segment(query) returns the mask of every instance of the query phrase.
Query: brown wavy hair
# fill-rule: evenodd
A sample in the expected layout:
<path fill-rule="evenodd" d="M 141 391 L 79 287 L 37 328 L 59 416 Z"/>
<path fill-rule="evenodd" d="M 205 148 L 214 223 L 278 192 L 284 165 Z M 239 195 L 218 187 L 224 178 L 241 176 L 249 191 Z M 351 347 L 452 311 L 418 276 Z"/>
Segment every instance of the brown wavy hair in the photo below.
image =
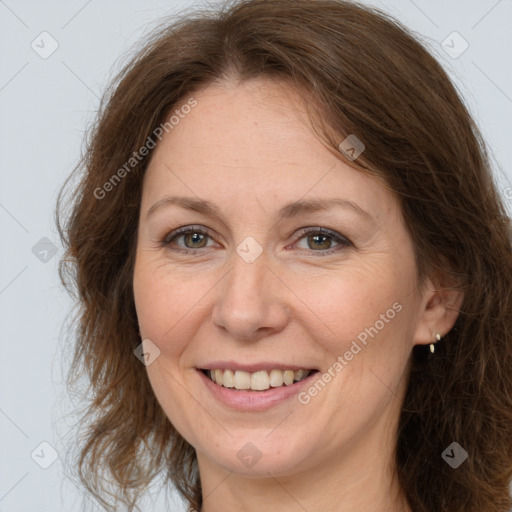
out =
<path fill-rule="evenodd" d="M 200 510 L 203 500 L 195 450 L 172 426 L 153 394 L 144 366 L 132 353 L 140 342 L 132 285 L 136 239 L 143 176 L 152 152 L 144 157 L 100 199 L 98 191 L 141 147 L 175 107 L 212 83 L 234 76 L 242 81 L 262 77 L 280 80 L 315 100 L 310 112 L 319 136 L 343 160 L 338 144 L 349 134 L 354 134 L 367 145 L 364 153 L 351 165 L 364 172 L 381 176 L 396 194 L 413 243 L 420 279 L 439 272 L 465 295 L 455 327 L 437 345 L 436 354 L 428 361 L 423 346 L 413 347 L 413 363 L 399 424 L 396 455 L 399 479 L 409 504 L 415 512 L 508 512 L 512 505 L 509 488 L 512 477 L 512 259 L 510 221 L 492 173 L 489 154 L 480 133 L 458 93 L 440 64 L 406 28 L 383 12 L 351 2 L 336 0 L 241 0 L 215 8 L 186 11 L 153 32 L 107 88 L 78 166 L 65 184 L 57 202 L 56 221 L 66 252 L 60 267 L 61 280 L 75 298 L 78 308 L 72 331 L 74 352 L 67 385 L 73 386 L 81 375 L 90 383 L 76 463 L 81 482 L 106 510 L 118 510 L 119 503 L 134 511 L 140 494 L 159 475 L 171 482 L 191 507 Z M 454 440 L 468 452 L 468 460 L 453 470 L 440 455 Z"/>

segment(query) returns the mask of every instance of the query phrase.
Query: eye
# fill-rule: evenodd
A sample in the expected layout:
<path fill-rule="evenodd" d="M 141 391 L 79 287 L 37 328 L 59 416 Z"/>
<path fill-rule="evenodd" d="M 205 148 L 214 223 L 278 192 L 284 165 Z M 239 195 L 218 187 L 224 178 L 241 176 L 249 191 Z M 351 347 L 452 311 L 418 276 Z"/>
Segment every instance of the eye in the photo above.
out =
<path fill-rule="evenodd" d="M 317 253 L 317 255 L 324 255 L 332 253 L 354 245 L 346 237 L 334 231 L 325 228 L 317 227 L 311 227 L 300 230 L 298 234 L 300 238 L 294 245 L 300 248 L 299 244 L 303 239 L 306 244 L 307 253 Z M 208 244 L 208 240 L 213 238 L 210 231 L 200 226 L 186 226 L 177 229 L 168 234 L 161 242 L 162 246 L 184 254 L 198 254 L 202 250 L 213 246 Z M 177 242 L 182 239 L 182 244 Z"/>
<path fill-rule="evenodd" d="M 323 255 L 332 253 L 353 245 L 347 238 L 340 234 L 325 228 L 316 227 L 318 228 L 305 228 L 298 233 L 300 237 L 299 242 L 305 239 L 306 248 L 313 252 L 319 253 L 319 255 Z M 298 242 L 294 245 L 298 246 Z M 336 244 L 333 248 L 333 243 Z"/>
<path fill-rule="evenodd" d="M 184 253 L 194 253 L 195 255 L 197 249 L 202 249 L 208 247 L 212 247 L 207 245 L 208 239 L 211 238 L 209 231 L 199 226 L 186 226 L 177 229 L 168 234 L 162 241 L 162 245 L 176 251 Z M 179 239 L 183 239 L 184 247 L 180 243 L 178 248 L 174 247 L 169 247 Z"/>

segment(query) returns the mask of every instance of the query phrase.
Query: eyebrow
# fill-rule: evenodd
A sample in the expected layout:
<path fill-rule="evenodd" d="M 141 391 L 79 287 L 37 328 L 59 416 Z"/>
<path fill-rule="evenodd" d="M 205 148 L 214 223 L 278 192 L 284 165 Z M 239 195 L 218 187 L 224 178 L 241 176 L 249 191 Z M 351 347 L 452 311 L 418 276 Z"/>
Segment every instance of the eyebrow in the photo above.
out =
<path fill-rule="evenodd" d="M 374 220 L 370 214 L 354 202 L 340 198 L 316 198 L 312 199 L 295 201 L 287 204 L 280 209 L 278 213 L 278 219 L 281 220 L 295 217 L 305 213 L 312 213 L 320 211 L 326 211 L 336 206 L 351 210 L 357 214 L 370 220 Z M 166 196 L 151 206 L 148 210 L 146 216 L 146 220 L 158 210 L 171 205 L 176 205 L 189 210 L 197 212 L 204 215 L 222 218 L 219 207 L 208 201 L 184 196 Z"/>

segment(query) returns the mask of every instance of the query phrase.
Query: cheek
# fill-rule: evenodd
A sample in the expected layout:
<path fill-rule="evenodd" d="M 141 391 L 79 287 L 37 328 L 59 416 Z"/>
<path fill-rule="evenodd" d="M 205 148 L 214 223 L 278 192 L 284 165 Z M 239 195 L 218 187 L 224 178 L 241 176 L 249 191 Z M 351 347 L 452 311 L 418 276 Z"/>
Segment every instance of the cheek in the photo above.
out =
<path fill-rule="evenodd" d="M 161 266 L 155 265 L 141 259 L 139 264 L 135 266 L 133 285 L 137 316 L 142 339 L 148 339 L 158 347 L 160 354 L 146 369 L 151 386 L 156 397 L 169 419 L 180 432 L 189 432 L 193 430 L 187 421 L 187 402 L 189 395 L 183 393 L 184 386 L 183 377 L 180 371 L 180 361 L 192 335 L 188 328 L 194 311 L 193 305 L 198 300 L 191 297 L 190 290 L 195 288 L 184 282 L 175 282 L 168 272 L 163 272 Z"/>
<path fill-rule="evenodd" d="M 316 324 L 328 334 L 317 337 L 317 342 L 322 344 L 326 354 L 326 367 L 323 372 L 333 376 L 332 384 L 328 384 L 336 393 L 326 395 L 325 399 L 331 403 L 330 408 L 343 416 L 349 411 L 353 415 L 357 410 L 361 418 L 378 413 L 398 391 L 410 353 L 410 326 L 414 319 L 413 308 L 408 306 L 410 291 L 407 286 L 407 279 L 397 277 L 398 272 L 391 269 L 388 262 L 387 273 L 383 264 L 379 272 L 352 269 L 342 276 L 319 283 L 315 292 L 311 286 L 311 303 L 317 318 Z M 323 324 L 330 326 L 327 331 Z M 312 397 L 316 390 L 311 390 Z"/>
<path fill-rule="evenodd" d="M 135 267 L 133 284 L 135 304 L 142 339 L 148 338 L 159 348 L 164 359 L 170 364 L 176 364 L 177 359 L 193 338 L 206 313 L 208 292 L 215 284 L 214 280 L 209 281 L 207 273 L 195 277 L 178 269 L 173 269 L 164 264 L 141 259 L 140 264 Z"/>
<path fill-rule="evenodd" d="M 387 332 L 397 328 L 403 307 L 404 299 L 407 291 L 401 288 L 403 281 L 395 278 L 394 273 L 389 271 L 388 263 L 388 271 L 384 272 L 385 265 L 381 266 L 380 272 L 376 272 L 371 269 L 345 269 L 337 274 L 316 281 L 316 287 L 305 283 L 307 302 L 316 318 L 319 325 L 332 341 L 332 348 L 343 349 L 346 344 L 358 338 L 364 341 L 364 334 L 367 328 L 376 327 L 378 331 Z"/>
<path fill-rule="evenodd" d="M 141 261 L 135 268 L 133 284 L 135 305 L 142 338 L 148 338 L 162 350 L 166 349 L 163 342 L 167 335 L 173 331 L 175 324 L 186 314 L 186 293 L 169 280 L 169 276 L 164 276 L 152 265 Z"/>

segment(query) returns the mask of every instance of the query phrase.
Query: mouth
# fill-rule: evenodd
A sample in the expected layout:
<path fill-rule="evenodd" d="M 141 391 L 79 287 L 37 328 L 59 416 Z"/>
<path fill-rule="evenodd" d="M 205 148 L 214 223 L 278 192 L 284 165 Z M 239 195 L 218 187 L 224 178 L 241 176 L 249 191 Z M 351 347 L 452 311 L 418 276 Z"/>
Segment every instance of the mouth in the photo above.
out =
<path fill-rule="evenodd" d="M 220 369 L 199 369 L 206 377 L 220 387 L 227 388 L 233 391 L 266 391 L 270 389 L 286 387 L 297 383 L 320 371 L 316 369 L 300 370 L 289 370 L 273 369 L 269 371 L 263 370 L 253 372 L 249 372 L 240 370 Z"/>

